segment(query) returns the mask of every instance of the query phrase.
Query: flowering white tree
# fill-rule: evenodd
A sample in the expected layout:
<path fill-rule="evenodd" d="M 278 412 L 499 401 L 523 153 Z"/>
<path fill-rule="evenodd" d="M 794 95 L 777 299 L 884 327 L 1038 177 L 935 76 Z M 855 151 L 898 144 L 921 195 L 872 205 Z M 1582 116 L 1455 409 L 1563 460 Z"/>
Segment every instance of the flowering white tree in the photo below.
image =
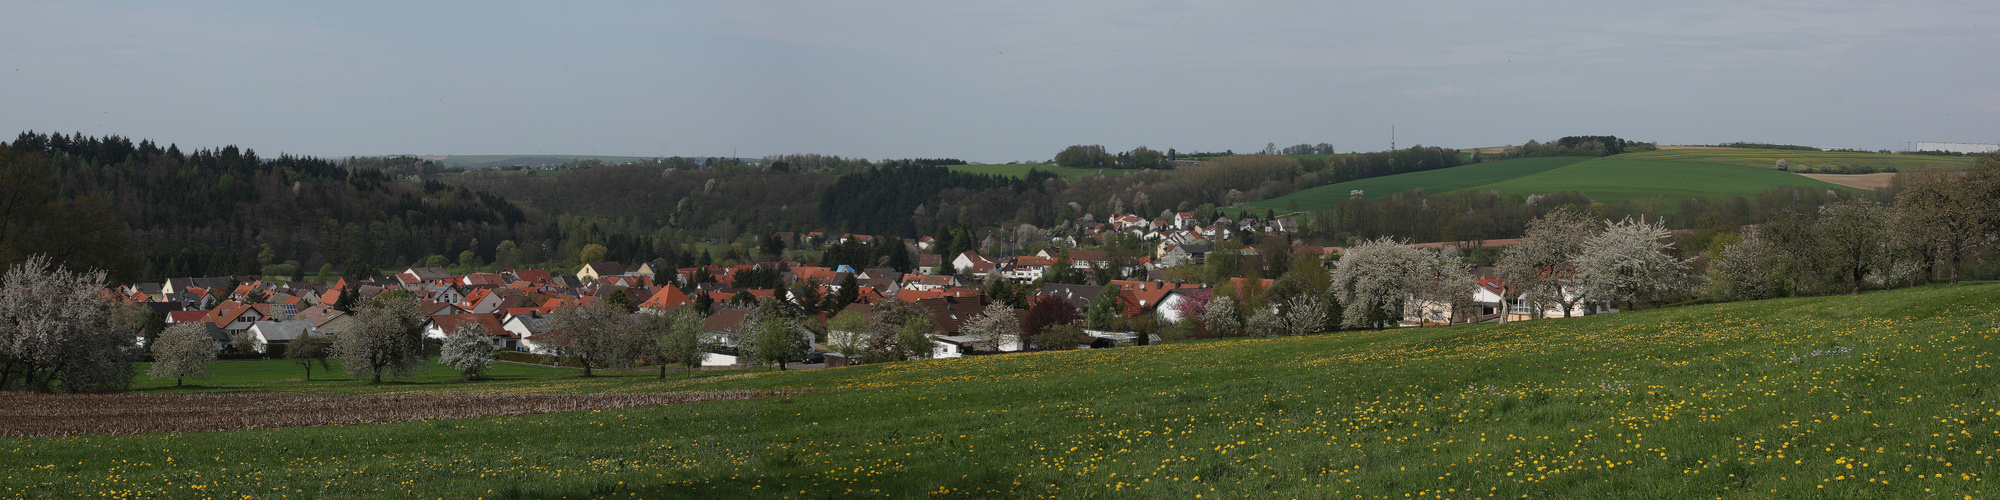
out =
<path fill-rule="evenodd" d="M 1710 290 L 1713 295 L 1728 300 L 1754 300 L 1772 298 L 1779 280 L 1774 270 L 1778 267 L 1776 249 L 1755 230 L 1747 230 L 1741 240 L 1723 247 L 1718 258 L 1712 262 L 1709 275 Z"/>
<path fill-rule="evenodd" d="M 101 271 L 80 272 L 67 270 L 43 256 L 34 256 L 0 276 L 0 390 L 68 391 L 117 390 L 129 387 L 133 377 L 131 362 L 122 351 L 133 344 L 133 335 L 114 326 L 105 292 L 105 273 Z"/>
<path fill-rule="evenodd" d="M 475 380 L 481 378 L 490 367 L 492 361 L 488 358 L 494 351 L 488 333 L 482 325 L 475 323 L 465 323 L 450 334 L 442 345 L 440 359 L 441 363 L 459 371 L 465 380 Z"/>
<path fill-rule="evenodd" d="M 380 383 L 384 375 L 395 377 L 406 377 L 416 374 L 422 367 L 424 362 L 422 329 L 425 320 L 418 308 L 418 300 L 406 293 L 390 294 L 386 293 L 373 299 L 356 314 L 356 326 L 334 337 L 332 348 L 335 357 L 343 360 L 343 368 L 351 378 L 369 377 L 372 383 Z"/>
<path fill-rule="evenodd" d="M 991 351 L 999 351 L 1001 343 L 1010 338 L 1019 339 L 1021 334 L 1020 318 L 1016 310 L 1000 302 L 995 302 L 987 307 L 981 314 L 967 323 L 962 331 L 974 338 L 973 348 Z"/>
<path fill-rule="evenodd" d="M 1629 218 L 1615 223 L 1607 223 L 1606 230 L 1587 240 L 1576 262 L 1585 279 L 1580 294 L 1594 299 L 1628 303 L 1661 299 L 1690 289 L 1689 263 L 1667 253 L 1672 245 L 1663 241 L 1670 233 L 1660 221 L 1648 222 Z"/>
<path fill-rule="evenodd" d="M 1381 327 L 1391 325 L 1403 318 L 1410 299 L 1416 296 L 1422 277 L 1435 275 L 1436 261 L 1423 250 L 1408 246 L 1391 238 L 1385 237 L 1365 242 L 1343 252 L 1333 271 L 1331 286 L 1338 301 L 1344 305 L 1343 324 L 1356 327 Z"/>
<path fill-rule="evenodd" d="M 1498 273 L 1508 286 L 1523 291 L 1524 300 L 1531 300 L 1540 306 L 1534 309 L 1538 312 L 1548 306 L 1560 306 L 1566 318 L 1585 295 L 1580 292 L 1585 276 L 1575 261 L 1582 253 L 1586 242 L 1597 233 L 1596 224 L 1588 217 L 1565 208 L 1550 212 L 1530 222 L 1520 242 L 1505 249 L 1496 263 Z"/>
<path fill-rule="evenodd" d="M 1217 294 L 1207 304 L 1206 310 L 1200 319 L 1211 334 L 1218 336 L 1232 336 L 1241 333 L 1243 328 L 1243 323 L 1237 316 L 1235 301 L 1231 296 Z"/>
<path fill-rule="evenodd" d="M 1327 321 L 1327 310 L 1323 300 L 1319 296 L 1312 294 L 1300 294 L 1282 303 L 1283 313 L 1280 317 L 1282 330 L 1294 335 L 1302 335 L 1319 332 L 1324 328 Z"/>
<path fill-rule="evenodd" d="M 177 386 L 181 386 L 185 377 L 204 379 L 211 377 L 205 370 L 206 365 L 218 358 L 214 342 L 203 327 L 203 323 L 195 322 L 178 324 L 165 330 L 152 346 L 154 359 L 147 376 L 157 379 L 174 378 Z"/>

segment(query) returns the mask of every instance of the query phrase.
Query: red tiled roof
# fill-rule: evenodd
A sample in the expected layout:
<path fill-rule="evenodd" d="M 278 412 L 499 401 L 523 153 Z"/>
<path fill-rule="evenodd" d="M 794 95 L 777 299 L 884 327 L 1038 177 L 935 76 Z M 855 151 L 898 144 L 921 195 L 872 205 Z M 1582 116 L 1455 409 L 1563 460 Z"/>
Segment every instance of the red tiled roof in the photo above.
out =
<path fill-rule="evenodd" d="M 508 338 L 519 338 L 517 333 L 503 329 L 493 314 L 455 314 L 434 316 L 430 319 L 448 336 L 464 324 L 477 324 L 483 327 L 489 336 Z"/>

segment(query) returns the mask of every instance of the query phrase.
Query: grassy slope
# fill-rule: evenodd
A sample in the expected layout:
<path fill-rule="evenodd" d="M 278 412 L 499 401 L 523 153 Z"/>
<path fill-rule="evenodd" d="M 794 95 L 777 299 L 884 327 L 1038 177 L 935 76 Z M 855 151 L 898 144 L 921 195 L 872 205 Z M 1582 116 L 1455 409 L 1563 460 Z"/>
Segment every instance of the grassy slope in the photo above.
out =
<path fill-rule="evenodd" d="M 927 493 L 1030 498 L 1347 497 L 1620 497 L 1771 496 L 1793 498 L 1896 498 L 1981 496 L 2000 449 L 2000 408 L 1986 392 L 1994 385 L 2000 284 L 1978 284 L 1830 297 L 1713 305 L 1539 322 L 1181 343 L 1150 347 L 885 364 L 809 372 L 744 374 L 655 384 L 659 388 L 813 388 L 824 392 L 785 398 L 539 416 L 186 435 L 9 439 L 0 495 L 73 496 L 126 492 L 174 495 L 412 496 L 909 497 Z"/>
<path fill-rule="evenodd" d="M 1324 209 L 1349 196 L 1352 190 L 1364 190 L 1364 195 L 1372 199 L 1409 191 L 1420 187 L 1431 193 L 1441 193 L 1480 186 L 1547 171 L 1591 159 L 1587 157 L 1551 157 L 1495 161 L 1444 169 L 1409 173 L 1351 181 L 1313 188 L 1278 197 L 1244 204 L 1246 206 L 1284 209 L 1290 201 L 1297 200 L 1301 211 L 1310 211 Z"/>
<path fill-rule="evenodd" d="M 1754 197 L 1758 193 L 1780 186 L 1804 186 L 1834 189 L 1852 189 L 1787 172 L 1723 165 L 1632 159 L 1631 154 L 1595 159 L 1535 174 L 1479 186 L 1472 189 L 1497 191 L 1504 195 L 1548 193 L 1562 191 L 1582 191 L 1598 202 L 1617 202 L 1659 196 L 1668 201 L 1692 198 L 1724 198 L 1732 196 Z"/>
<path fill-rule="evenodd" d="M 1727 165 L 1774 169 L 1776 160 L 1785 159 L 1789 164 L 1800 167 L 1839 166 L 1859 166 L 1902 169 L 1923 168 L 1964 168 L 1970 166 L 1975 157 L 1954 157 L 1843 152 L 1733 148 L 1704 149 L 1672 149 L 1623 155 L 1620 158 Z"/>

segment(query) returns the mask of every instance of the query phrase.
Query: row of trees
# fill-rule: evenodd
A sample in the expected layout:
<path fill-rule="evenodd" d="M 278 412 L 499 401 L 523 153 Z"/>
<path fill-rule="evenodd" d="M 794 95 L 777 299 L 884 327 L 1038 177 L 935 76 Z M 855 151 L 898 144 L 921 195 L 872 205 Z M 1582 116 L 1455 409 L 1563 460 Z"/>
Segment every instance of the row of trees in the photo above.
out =
<path fill-rule="evenodd" d="M 1144 146 L 1139 146 L 1129 151 L 1111 154 L 1102 145 L 1074 145 L 1061 150 L 1054 158 L 1055 165 L 1067 168 L 1103 168 L 1150 169 L 1171 168 L 1167 154 Z"/>

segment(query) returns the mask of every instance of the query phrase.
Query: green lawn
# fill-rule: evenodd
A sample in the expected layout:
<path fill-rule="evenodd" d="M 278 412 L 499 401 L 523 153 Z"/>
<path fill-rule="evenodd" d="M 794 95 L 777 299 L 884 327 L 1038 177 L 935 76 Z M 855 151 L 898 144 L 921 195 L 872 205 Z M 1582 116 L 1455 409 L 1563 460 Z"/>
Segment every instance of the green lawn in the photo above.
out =
<path fill-rule="evenodd" d="M 1758 193 L 1781 186 L 1801 186 L 1860 191 L 1778 170 L 1699 163 L 1690 163 L 1634 159 L 1631 154 L 1594 159 L 1530 175 L 1475 187 L 1470 189 L 1497 191 L 1503 195 L 1525 195 L 1569 191 L 1583 192 L 1596 202 L 1615 202 L 1644 199 L 1657 196 L 1667 201 L 1694 198 L 1720 199 L 1735 196 L 1753 197 Z"/>
<path fill-rule="evenodd" d="M 2000 284 L 1984 283 L 1840 296 L 1710 305 L 1499 325 L 1439 327 L 896 363 L 813 371 L 765 372 L 680 380 L 618 379 L 651 390 L 802 388 L 819 392 L 788 397 L 514 417 L 197 434 L 0 439 L 0 496 L 500 497 L 809 498 L 952 496 L 1020 498 L 1581 498 L 1947 498 L 1982 497 L 2000 450 L 2000 406 L 1992 396 L 1999 354 Z M 554 372 L 521 375 L 563 391 L 617 390 L 622 384 L 571 386 L 574 377 Z M 494 383 L 512 392 L 537 386 L 525 381 Z"/>
<path fill-rule="evenodd" d="M 1792 168 L 1815 167 L 1866 167 L 1903 170 L 1918 168 L 1965 168 L 1971 165 L 1975 157 L 1959 157 L 1915 155 L 1738 148 L 1720 148 L 1716 149 L 1675 149 L 1625 154 L 1617 158 L 1741 166 L 1775 170 L 1775 161 L 1785 159 Z"/>
<path fill-rule="evenodd" d="M 1297 200 L 1300 211 L 1321 210 L 1332 206 L 1340 200 L 1347 199 L 1353 190 L 1362 190 L 1367 198 L 1374 199 L 1422 188 L 1429 193 L 1440 193 L 1481 186 L 1547 171 L 1591 159 L 1587 157 L 1549 157 L 1493 161 L 1457 167 L 1357 180 L 1313 188 L 1278 197 L 1244 204 L 1250 207 L 1285 209 L 1291 201 Z"/>

